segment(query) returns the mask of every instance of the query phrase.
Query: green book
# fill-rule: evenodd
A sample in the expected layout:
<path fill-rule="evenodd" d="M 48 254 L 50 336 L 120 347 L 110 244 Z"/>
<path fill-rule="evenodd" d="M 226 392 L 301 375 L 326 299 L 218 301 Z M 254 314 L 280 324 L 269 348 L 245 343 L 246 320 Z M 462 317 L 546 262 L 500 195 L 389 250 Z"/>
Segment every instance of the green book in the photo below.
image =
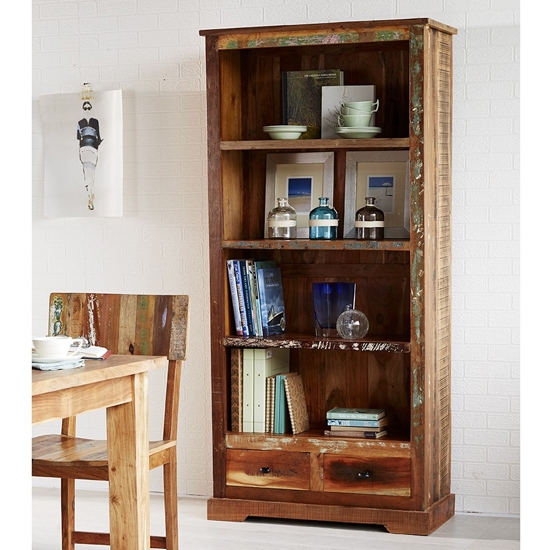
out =
<path fill-rule="evenodd" d="M 291 373 L 278 374 L 275 379 L 275 404 L 274 433 L 279 434 L 284 434 L 291 431 L 290 416 L 287 401 L 284 383 L 284 378 L 291 376 L 296 376 L 298 373 L 293 372 Z"/>
<path fill-rule="evenodd" d="M 339 69 L 321 69 L 319 70 L 288 71 L 282 72 L 282 90 L 283 124 L 304 125 L 309 128 L 299 139 L 321 138 L 321 132 L 322 86 L 338 86 L 343 85 L 344 73 Z"/>

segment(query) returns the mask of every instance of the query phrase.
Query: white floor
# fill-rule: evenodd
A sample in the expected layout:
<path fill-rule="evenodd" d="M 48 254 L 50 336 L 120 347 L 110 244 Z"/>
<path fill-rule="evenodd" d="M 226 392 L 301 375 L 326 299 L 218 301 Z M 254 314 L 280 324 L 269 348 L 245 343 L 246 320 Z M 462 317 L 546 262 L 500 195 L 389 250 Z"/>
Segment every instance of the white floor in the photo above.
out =
<path fill-rule="evenodd" d="M 253 518 L 243 522 L 230 522 L 210 521 L 206 520 L 206 498 L 180 498 L 179 504 L 180 550 L 309 550 L 353 550 L 357 549 L 390 550 L 450 550 L 457 549 L 480 550 L 518 550 L 520 546 L 520 522 L 518 518 L 491 517 L 472 514 L 456 515 L 430 536 L 391 535 L 381 526 L 363 526 L 275 520 Z M 32 509 L 32 550 L 59 550 L 61 545 L 59 503 L 59 493 L 57 489 L 33 487 Z M 79 491 L 76 500 L 77 528 L 108 530 L 107 491 Z M 154 493 L 151 497 L 151 534 L 164 534 L 163 507 L 162 496 Z M 77 550 L 98 550 L 101 546 L 77 545 Z"/>

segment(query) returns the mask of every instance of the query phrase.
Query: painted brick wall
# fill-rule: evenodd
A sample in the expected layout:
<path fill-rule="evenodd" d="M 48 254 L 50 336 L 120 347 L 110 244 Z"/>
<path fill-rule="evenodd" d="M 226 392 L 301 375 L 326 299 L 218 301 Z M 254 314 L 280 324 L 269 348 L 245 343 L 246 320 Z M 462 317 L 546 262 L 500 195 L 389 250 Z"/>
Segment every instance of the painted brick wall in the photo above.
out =
<path fill-rule="evenodd" d="M 211 495 L 210 402 L 209 364 L 205 72 L 201 28 L 416 17 L 430 17 L 459 28 L 454 43 L 453 244 L 453 440 L 452 489 L 457 495 L 457 511 L 519 515 L 519 50 L 519 0 L 375 0 L 330 2 L 326 0 L 108 0 L 75 1 L 33 0 L 33 141 L 33 335 L 46 331 L 46 303 L 51 290 L 144 293 L 188 293 L 191 297 L 191 345 L 183 382 L 179 458 L 179 491 L 183 494 Z M 122 88 L 124 115 L 124 217 L 111 219 L 43 218 L 43 143 L 38 98 L 45 94 L 79 92 L 84 81 L 98 91 Z M 85 434 L 100 435 L 103 431 L 102 414 L 89 414 L 82 423 Z M 161 378 L 152 380 L 152 422 L 159 419 Z M 159 475 L 152 479 L 152 489 L 161 490 Z M 45 431 L 50 426 L 39 426 L 34 432 Z"/>

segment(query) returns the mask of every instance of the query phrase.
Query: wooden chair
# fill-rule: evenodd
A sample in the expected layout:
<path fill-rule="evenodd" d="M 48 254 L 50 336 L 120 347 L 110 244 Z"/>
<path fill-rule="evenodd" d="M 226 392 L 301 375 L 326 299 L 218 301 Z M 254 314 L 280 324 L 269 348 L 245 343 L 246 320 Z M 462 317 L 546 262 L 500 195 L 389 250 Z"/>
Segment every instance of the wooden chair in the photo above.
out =
<path fill-rule="evenodd" d="M 169 360 L 167 378 L 163 440 L 149 442 L 149 470 L 163 466 L 165 521 L 166 536 L 151 536 L 151 548 L 178 550 L 177 476 L 176 445 L 182 361 L 186 359 L 188 324 L 188 295 L 127 295 L 111 294 L 55 293 L 50 296 L 49 335 L 65 334 L 72 337 L 84 336 L 94 345 L 105 347 L 115 354 L 154 355 L 166 355 Z M 33 437 L 32 476 L 57 477 L 61 480 L 62 550 L 74 550 L 74 544 L 96 544 L 109 545 L 109 533 L 96 533 L 85 531 L 75 531 L 75 479 L 108 480 L 107 451 L 106 441 L 97 441 L 76 437 L 76 417 L 62 419 L 61 434 Z"/>

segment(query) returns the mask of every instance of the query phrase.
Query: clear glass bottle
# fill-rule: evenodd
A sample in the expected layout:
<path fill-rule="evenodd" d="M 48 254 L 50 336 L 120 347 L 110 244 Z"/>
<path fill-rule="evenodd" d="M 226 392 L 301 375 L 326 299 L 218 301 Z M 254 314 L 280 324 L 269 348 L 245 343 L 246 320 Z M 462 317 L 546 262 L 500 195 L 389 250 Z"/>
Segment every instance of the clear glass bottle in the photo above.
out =
<path fill-rule="evenodd" d="M 327 202 L 330 200 L 326 197 L 319 197 L 319 206 L 311 210 L 309 217 L 309 239 L 319 239 L 332 240 L 337 238 L 338 220 L 339 220 L 337 211 Z"/>
<path fill-rule="evenodd" d="M 372 197 L 365 197 L 366 205 L 356 212 L 355 221 L 355 231 L 357 240 L 380 240 L 384 239 L 384 212 L 374 204 L 376 198 Z"/>
<path fill-rule="evenodd" d="M 288 202 L 288 198 L 277 198 L 278 206 L 274 208 L 268 213 L 267 222 L 268 227 L 267 236 L 271 239 L 295 239 L 297 234 L 297 215 L 295 210 Z"/>

